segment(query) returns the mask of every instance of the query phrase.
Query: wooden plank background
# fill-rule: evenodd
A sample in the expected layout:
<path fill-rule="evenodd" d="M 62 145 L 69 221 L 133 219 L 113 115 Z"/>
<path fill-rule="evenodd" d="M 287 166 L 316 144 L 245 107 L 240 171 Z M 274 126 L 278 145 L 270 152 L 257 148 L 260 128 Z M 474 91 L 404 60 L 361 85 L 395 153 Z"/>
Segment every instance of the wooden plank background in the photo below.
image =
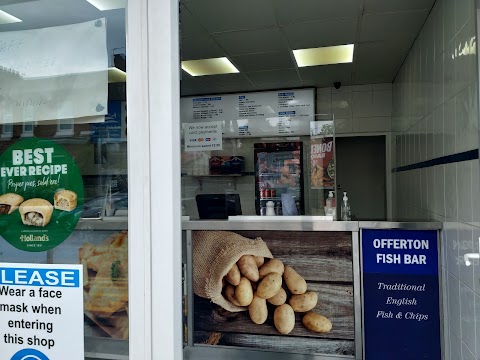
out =
<path fill-rule="evenodd" d="M 206 343 L 282 351 L 346 355 L 354 355 L 354 323 L 353 280 L 351 233 L 347 232 L 292 232 L 270 231 L 236 231 L 247 238 L 261 237 L 266 243 L 274 256 L 293 268 L 308 281 L 308 290 L 317 292 L 319 299 L 315 311 L 324 315 L 330 319 L 333 326 L 331 332 L 324 334 L 318 334 L 310 331 L 304 327 L 301 321 L 303 314 L 296 314 L 296 322 L 294 330 L 288 335 L 279 334 L 273 324 L 273 314 L 275 307 L 269 304 L 269 316 L 265 324 L 257 325 L 250 320 L 247 312 L 231 313 L 205 299 L 195 296 L 194 309 L 194 322 L 195 326 L 194 337 L 195 343 Z"/>

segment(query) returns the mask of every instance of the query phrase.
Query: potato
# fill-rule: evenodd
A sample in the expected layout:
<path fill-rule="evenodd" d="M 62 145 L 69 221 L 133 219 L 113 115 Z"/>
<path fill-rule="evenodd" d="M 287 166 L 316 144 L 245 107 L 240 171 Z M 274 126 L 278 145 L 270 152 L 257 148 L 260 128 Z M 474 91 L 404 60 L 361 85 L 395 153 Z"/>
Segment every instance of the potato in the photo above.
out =
<path fill-rule="evenodd" d="M 275 309 L 274 316 L 274 324 L 277 330 L 282 334 L 289 334 L 293 330 L 295 323 L 295 315 L 293 310 L 290 305 L 286 304 L 282 304 L 284 305 L 279 306 Z"/>
<path fill-rule="evenodd" d="M 236 287 L 235 292 L 235 298 L 241 306 L 249 306 L 253 299 L 253 290 L 251 285 L 250 280 L 245 277 L 241 277 L 239 285 Z"/>
<path fill-rule="evenodd" d="M 246 277 L 248 279 L 255 282 L 259 280 L 259 271 L 257 265 L 253 256 L 249 255 L 244 255 L 238 260 L 237 264 L 242 275 Z"/>
<path fill-rule="evenodd" d="M 248 307 L 249 315 L 252 321 L 256 324 L 263 324 L 267 319 L 268 315 L 268 311 L 266 303 L 266 300 L 261 298 L 256 295 L 254 295 L 254 297 L 252 301 Z"/>
<path fill-rule="evenodd" d="M 292 268 L 289 266 L 285 266 L 284 275 L 284 279 L 286 284 L 288 288 L 292 294 L 303 294 L 306 292 L 307 288 L 307 284 L 305 280 Z"/>
<path fill-rule="evenodd" d="M 239 302 L 236 300 L 235 295 L 235 288 L 233 285 L 229 284 L 227 284 L 224 290 L 224 295 L 227 300 L 237 306 L 241 306 Z"/>
<path fill-rule="evenodd" d="M 280 260 L 276 259 L 271 259 L 259 269 L 259 274 L 260 278 L 262 278 L 271 273 L 277 273 L 281 275 L 283 275 L 284 271 L 284 265 Z"/>
<path fill-rule="evenodd" d="M 263 299 L 268 299 L 276 295 L 279 291 L 282 285 L 282 276 L 277 273 L 270 273 L 264 277 L 258 285 L 257 290 L 257 296 Z"/>
<path fill-rule="evenodd" d="M 235 263 L 229 271 L 226 276 L 226 280 L 231 284 L 235 286 L 238 286 L 241 276 L 240 271 L 236 263 Z"/>
<path fill-rule="evenodd" d="M 332 324 L 329 319 L 322 315 L 313 312 L 309 312 L 303 317 L 302 321 L 305 327 L 310 330 L 316 332 L 321 333 L 325 333 L 329 332 L 332 328 Z"/>
<path fill-rule="evenodd" d="M 265 258 L 263 257 L 258 256 L 254 256 L 254 258 L 258 268 L 259 268 L 264 264 L 265 260 Z"/>
<path fill-rule="evenodd" d="M 278 306 L 282 305 L 286 302 L 287 296 L 287 295 L 284 289 L 282 288 L 280 288 L 279 292 L 274 296 L 266 300 L 273 305 Z"/>
<path fill-rule="evenodd" d="M 312 310 L 316 306 L 318 301 L 318 297 L 317 293 L 313 292 L 306 292 L 305 294 L 297 295 L 293 295 L 290 300 L 289 303 L 295 312 L 306 312 Z"/>

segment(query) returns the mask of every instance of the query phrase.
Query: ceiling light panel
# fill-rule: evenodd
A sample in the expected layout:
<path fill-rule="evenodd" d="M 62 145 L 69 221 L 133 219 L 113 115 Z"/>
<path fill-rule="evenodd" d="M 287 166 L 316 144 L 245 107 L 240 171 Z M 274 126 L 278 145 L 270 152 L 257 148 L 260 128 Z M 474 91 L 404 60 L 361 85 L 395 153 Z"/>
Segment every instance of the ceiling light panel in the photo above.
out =
<path fill-rule="evenodd" d="M 126 7 L 126 0 L 85 0 L 102 11 L 109 10 L 124 8 Z"/>
<path fill-rule="evenodd" d="M 2 24 L 6 24 L 22 22 L 23 21 L 10 14 L 1 10 L 0 11 L 0 25 Z"/>
<path fill-rule="evenodd" d="M 325 47 L 305 49 L 293 50 L 293 51 L 298 67 L 304 67 L 335 64 L 350 63 L 353 61 L 354 45 L 349 43 L 348 45 L 344 45 Z"/>
<path fill-rule="evenodd" d="M 197 60 L 182 61 L 182 69 L 192 76 L 198 76 L 215 75 L 224 74 L 239 73 L 238 69 L 225 57 L 216 58 Z"/>

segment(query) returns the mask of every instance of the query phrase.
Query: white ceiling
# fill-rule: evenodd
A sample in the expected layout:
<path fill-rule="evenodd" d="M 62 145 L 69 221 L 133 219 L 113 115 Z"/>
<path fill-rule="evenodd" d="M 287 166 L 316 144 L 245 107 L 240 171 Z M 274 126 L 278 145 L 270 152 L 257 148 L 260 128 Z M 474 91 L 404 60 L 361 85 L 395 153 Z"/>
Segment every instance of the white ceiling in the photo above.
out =
<path fill-rule="evenodd" d="M 181 38 L 182 60 L 191 60 L 227 56 L 239 70 L 239 74 L 193 77 L 182 71 L 182 95 L 190 95 L 312 86 L 330 86 L 335 80 L 347 84 L 358 84 L 392 82 L 431 10 L 435 0 L 221 0 L 181 0 Z M 353 63 L 305 68 L 298 69 L 292 54 L 293 49 L 338 45 L 349 43 L 356 45 Z"/>
<path fill-rule="evenodd" d="M 329 86 L 335 81 L 341 81 L 345 84 L 392 82 L 436 0 L 207 0 L 181 0 L 181 36 L 182 59 L 187 60 L 226 56 L 241 70 L 239 74 L 222 75 L 194 78 L 183 72 L 182 95 L 261 90 L 314 86 Z M 107 38 L 109 54 L 125 52 L 125 10 L 100 11 L 85 0 L 0 0 L 0 8 L 23 20 L 21 23 L 0 25 L 0 32 L 30 29 L 68 24 L 106 17 L 108 22 Z M 293 49 L 343 44 L 356 43 L 354 63 L 297 69 L 292 53 Z"/>

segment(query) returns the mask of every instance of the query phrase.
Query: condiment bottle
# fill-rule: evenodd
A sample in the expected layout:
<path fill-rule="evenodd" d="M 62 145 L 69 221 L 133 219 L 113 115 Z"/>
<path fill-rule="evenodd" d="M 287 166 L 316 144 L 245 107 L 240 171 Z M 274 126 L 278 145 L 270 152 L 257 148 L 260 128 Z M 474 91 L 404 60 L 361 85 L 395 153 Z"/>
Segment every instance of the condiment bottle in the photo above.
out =
<path fill-rule="evenodd" d="M 266 205 L 266 215 L 269 216 L 275 216 L 275 210 L 274 205 L 275 205 L 273 201 L 268 201 Z"/>

